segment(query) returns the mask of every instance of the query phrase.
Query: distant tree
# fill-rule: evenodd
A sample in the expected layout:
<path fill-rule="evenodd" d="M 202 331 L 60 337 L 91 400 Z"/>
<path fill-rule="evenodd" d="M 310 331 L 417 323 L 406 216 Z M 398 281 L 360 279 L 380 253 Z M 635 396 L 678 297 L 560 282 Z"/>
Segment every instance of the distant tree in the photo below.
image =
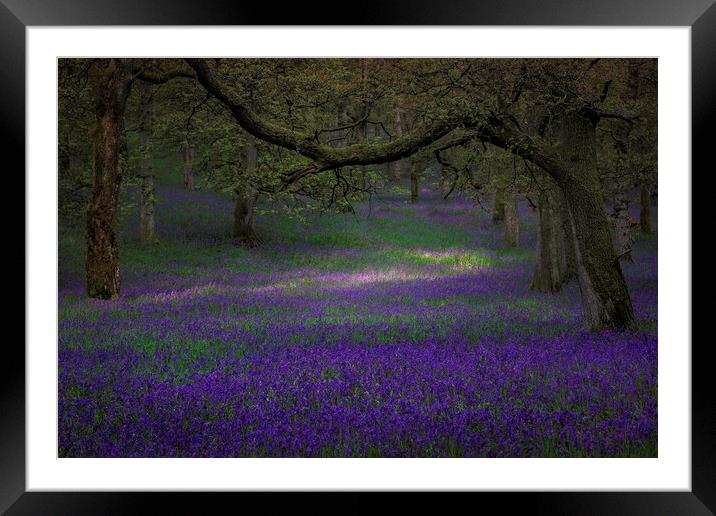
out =
<path fill-rule="evenodd" d="M 147 84 L 140 82 L 135 88 L 138 96 L 139 136 L 138 156 L 139 162 L 140 198 L 140 225 L 139 236 L 141 244 L 152 245 L 158 243 L 155 214 L 156 197 L 154 159 L 153 130 L 154 118 L 152 100 L 152 92 Z"/>
<path fill-rule="evenodd" d="M 561 192 L 555 183 L 547 176 L 541 175 L 538 187 L 538 198 L 537 203 L 539 220 L 535 266 L 530 286 L 530 290 L 542 292 L 559 292 L 565 279 L 566 261 L 565 247 L 567 243 L 564 233 L 565 229 L 562 223 L 562 207 L 564 203 Z"/>

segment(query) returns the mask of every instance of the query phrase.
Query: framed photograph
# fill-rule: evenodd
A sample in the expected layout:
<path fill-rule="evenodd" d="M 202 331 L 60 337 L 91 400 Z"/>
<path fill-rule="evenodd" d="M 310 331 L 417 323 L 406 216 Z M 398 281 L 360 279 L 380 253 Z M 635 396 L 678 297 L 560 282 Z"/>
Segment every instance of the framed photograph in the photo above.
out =
<path fill-rule="evenodd" d="M 713 403 L 703 342 L 692 340 L 692 169 L 706 167 L 707 126 L 716 114 L 712 94 L 716 72 L 716 7 L 708 0 L 656 6 L 646 0 L 608 4 L 593 2 L 423 2 L 362 3 L 349 21 L 295 7 L 159 1 L 118 7 L 107 1 L 0 0 L 4 150 L 26 174 L 14 178 L 25 192 L 25 339 L 3 362 L 0 508 L 10 514 L 137 513 L 157 499 L 165 511 L 188 511 L 186 493 L 194 491 L 205 508 L 211 492 L 245 498 L 249 492 L 351 491 L 356 504 L 373 492 L 466 492 L 550 514 L 711 514 L 716 511 Z"/>

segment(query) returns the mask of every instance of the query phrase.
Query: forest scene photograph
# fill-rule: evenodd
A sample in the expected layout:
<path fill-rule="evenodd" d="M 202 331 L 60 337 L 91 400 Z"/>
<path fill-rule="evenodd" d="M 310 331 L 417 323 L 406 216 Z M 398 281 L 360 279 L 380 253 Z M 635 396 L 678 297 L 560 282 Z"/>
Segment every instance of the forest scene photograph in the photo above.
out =
<path fill-rule="evenodd" d="M 57 455 L 61 458 L 116 457 L 388 457 L 522 457 L 658 457 L 657 186 L 657 58 L 58 58 L 58 357 Z"/>

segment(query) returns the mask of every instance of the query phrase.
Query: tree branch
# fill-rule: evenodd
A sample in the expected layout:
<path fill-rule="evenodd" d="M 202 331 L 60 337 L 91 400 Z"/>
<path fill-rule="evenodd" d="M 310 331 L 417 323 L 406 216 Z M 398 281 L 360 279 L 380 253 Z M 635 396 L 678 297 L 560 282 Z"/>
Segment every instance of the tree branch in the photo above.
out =
<path fill-rule="evenodd" d="M 213 64 L 204 59 L 185 59 L 194 70 L 199 81 L 207 90 L 230 110 L 235 119 L 246 131 L 263 140 L 295 151 L 317 162 L 312 170 L 320 168 L 322 171 L 343 166 L 362 165 L 386 163 L 410 156 L 422 148 L 443 136 L 462 124 L 464 115 L 449 117 L 428 125 L 420 125 L 408 134 L 388 142 L 373 144 L 360 143 L 344 147 L 334 148 L 316 141 L 314 135 L 306 134 L 264 119 L 251 110 L 236 92 L 222 81 L 215 72 Z"/>
<path fill-rule="evenodd" d="M 194 71 L 198 80 L 207 91 L 228 108 L 239 125 L 252 135 L 265 141 L 297 152 L 313 160 L 310 165 L 283 175 L 284 182 L 288 184 L 299 180 L 306 176 L 346 166 L 377 164 L 385 163 L 408 157 L 457 129 L 456 141 L 464 142 L 474 139 L 494 144 L 530 161 L 547 171 L 557 179 L 565 173 L 549 147 L 536 142 L 512 124 L 507 124 L 496 115 L 488 116 L 476 122 L 472 113 L 459 112 L 448 115 L 442 119 L 420 124 L 407 134 L 388 142 L 370 144 L 363 142 L 344 147 L 334 148 L 316 141 L 315 134 L 303 133 L 265 119 L 256 114 L 238 94 L 218 77 L 213 63 L 207 59 L 188 59 L 184 59 Z"/>

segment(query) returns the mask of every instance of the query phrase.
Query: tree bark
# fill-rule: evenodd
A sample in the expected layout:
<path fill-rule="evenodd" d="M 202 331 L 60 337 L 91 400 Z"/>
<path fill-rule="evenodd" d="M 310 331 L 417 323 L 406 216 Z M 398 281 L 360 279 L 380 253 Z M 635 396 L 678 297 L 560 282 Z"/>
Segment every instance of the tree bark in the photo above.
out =
<path fill-rule="evenodd" d="M 120 283 L 119 252 L 115 230 L 116 209 L 121 178 L 121 170 L 119 164 L 120 141 L 126 100 L 131 84 L 131 71 L 126 63 L 119 59 L 96 61 L 89 70 L 89 81 L 95 101 L 96 128 L 94 135 L 93 164 L 93 187 L 87 211 L 86 240 L 86 284 L 87 294 L 91 297 L 103 299 L 116 299 L 119 295 Z"/>
<path fill-rule="evenodd" d="M 563 170 L 555 176 L 562 178 L 559 184 L 565 194 L 576 242 L 575 251 L 579 284 L 587 327 L 594 332 L 612 328 L 627 329 L 636 327 L 632 304 L 619 262 L 615 254 L 608 219 L 605 211 L 596 163 L 596 120 L 575 111 L 568 111 L 557 117 L 560 142 L 557 150 Z"/>
<path fill-rule="evenodd" d="M 517 196 L 514 192 L 510 191 L 506 194 L 507 198 L 505 202 L 504 214 L 505 222 L 504 245 L 505 247 L 510 248 L 518 247 L 519 243 L 519 215 L 517 201 Z"/>
<path fill-rule="evenodd" d="M 633 262 L 632 253 L 633 239 L 629 214 L 629 207 L 628 198 L 624 182 L 618 179 L 618 184 L 614 193 L 613 218 L 614 229 L 615 251 L 618 259 Z"/>
<path fill-rule="evenodd" d="M 559 191 L 560 201 L 560 220 L 561 224 L 563 241 L 562 245 L 563 253 L 563 269 L 561 279 L 563 284 L 577 279 L 577 269 L 576 244 L 571 217 L 568 206 L 561 191 Z"/>
<path fill-rule="evenodd" d="M 558 292 L 562 289 L 563 259 L 563 239 L 561 223 L 561 211 L 560 200 L 556 192 L 551 191 L 550 187 L 545 185 L 539 195 L 538 202 L 539 226 L 537 238 L 537 244 L 536 261 L 531 284 L 528 289 L 541 292 Z"/>
<path fill-rule="evenodd" d="M 642 183 L 640 190 L 640 228 L 642 232 L 647 235 L 651 234 L 651 193 L 649 187 L 646 183 Z"/>

